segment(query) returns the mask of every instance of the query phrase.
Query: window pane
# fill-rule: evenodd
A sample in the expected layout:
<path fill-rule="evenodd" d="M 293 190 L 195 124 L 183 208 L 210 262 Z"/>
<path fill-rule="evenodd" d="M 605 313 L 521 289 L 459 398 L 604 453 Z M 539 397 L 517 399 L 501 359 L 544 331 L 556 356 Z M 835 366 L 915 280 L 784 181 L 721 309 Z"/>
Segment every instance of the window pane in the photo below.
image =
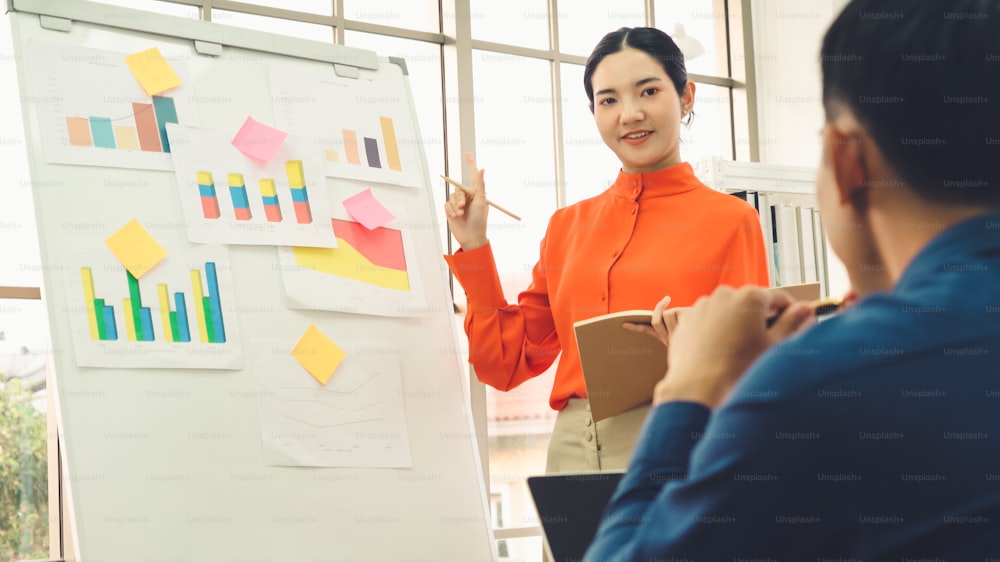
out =
<path fill-rule="evenodd" d="M 14 56 L 0 57 L 0 83 L 7 85 L 0 88 L 0 123 L 4 124 L 0 134 L 0 160 L 3 164 L 6 180 L 0 188 L 3 192 L 3 202 L 0 207 L 0 285 L 13 286 L 40 286 L 42 282 L 41 266 L 32 196 L 32 182 L 30 177 L 21 109 L 21 101 L 17 78 Z M 13 53 L 13 46 L 10 30 L 10 18 L 0 18 L 0 53 Z"/>
<path fill-rule="evenodd" d="M 345 45 L 376 51 L 377 55 L 400 57 L 406 60 L 409 78 L 420 134 L 419 138 L 406 139 L 401 137 L 396 140 L 400 143 L 421 144 L 425 153 L 430 178 L 436 178 L 445 171 L 445 160 L 442 103 L 441 48 L 435 44 L 351 31 L 345 32 Z M 443 212 L 446 191 L 440 182 L 432 179 L 430 183 L 434 199 L 434 209 L 440 221 L 440 230 L 443 250 L 447 248 L 447 226 Z"/>
<path fill-rule="evenodd" d="M 508 0 L 504 3 L 493 0 L 471 0 L 471 17 L 472 35 L 475 39 L 541 49 L 548 49 L 550 44 L 548 31 L 549 19 L 547 2 L 543 0 Z"/>
<path fill-rule="evenodd" d="M 698 83 L 696 87 L 694 110 L 695 114 L 691 125 L 681 127 L 681 151 L 682 159 L 693 164 L 709 157 L 716 156 L 732 159 L 732 132 L 730 114 L 730 92 L 728 88 Z"/>
<path fill-rule="evenodd" d="M 555 192 L 551 80 L 548 62 L 511 55 L 477 51 L 473 55 L 474 72 L 475 116 L 478 165 L 486 170 L 487 191 L 491 200 L 521 216 L 523 220 L 519 223 L 499 212 L 491 211 L 488 232 L 505 292 L 511 300 L 529 284 L 531 269 L 537 260 L 539 244 L 544 235 L 548 220 L 555 209 Z"/>
<path fill-rule="evenodd" d="M 507 302 L 516 302 L 517 294 L 529 286 L 532 269 L 538 259 L 538 249 L 550 216 L 554 212 L 556 196 L 552 123 L 552 95 L 549 63 L 541 60 L 477 51 L 474 55 L 474 89 L 476 104 L 477 164 L 486 169 L 487 192 L 490 199 L 520 215 L 523 220 L 519 222 L 491 210 L 488 232 Z M 555 413 L 547 405 L 554 369 L 508 392 L 487 391 L 487 406 L 491 491 L 503 494 L 509 499 L 502 525 L 520 527 L 534 525 L 534 509 L 525 481 L 528 475 L 544 473 L 546 453 Z M 540 556 L 539 545 L 532 548 Z"/>
<path fill-rule="evenodd" d="M 566 184 L 566 205 L 571 204 L 586 198 L 592 197 L 604 191 L 615 179 L 620 169 L 620 162 L 614 154 L 604 143 L 601 138 L 588 105 L 589 101 L 583 88 L 583 67 L 575 64 L 563 64 L 561 68 L 564 166 L 564 173 Z"/>
<path fill-rule="evenodd" d="M 680 3 L 675 0 L 655 0 L 654 5 L 656 26 L 668 33 L 678 44 L 685 56 L 685 64 L 689 73 L 719 76 L 728 76 L 728 65 L 726 60 L 725 13 L 721 6 L 717 10 L 718 0 L 690 0 Z"/>
<path fill-rule="evenodd" d="M 541 562 L 543 549 L 542 542 L 542 536 L 536 537 L 524 537 L 512 539 L 505 539 L 497 541 L 497 548 L 500 561 L 508 560 L 522 562 Z"/>
<path fill-rule="evenodd" d="M 559 50 L 564 53 L 588 56 L 600 39 L 606 34 L 621 27 L 633 27 L 645 25 L 645 10 L 643 0 L 618 0 L 614 2 L 608 2 L 604 0 L 565 0 L 560 2 L 558 10 Z"/>
<path fill-rule="evenodd" d="M 333 40 L 333 27 L 309 23 L 222 10 L 212 9 L 212 22 L 221 24 L 286 35 L 329 43 Z"/>
<path fill-rule="evenodd" d="M 14 501 L 0 501 L 0 560 L 49 559 L 47 443 L 46 416 L 46 353 L 47 329 L 45 308 L 40 301 L 11 300 L 0 299 L 0 414 L 0 474 L 0 497 Z"/>
<path fill-rule="evenodd" d="M 440 31 L 438 2 L 434 0 L 408 0 L 404 1 L 396 0 L 344 0 L 344 15 L 346 19 L 359 21 L 395 27 L 434 32 Z"/>
<path fill-rule="evenodd" d="M 262 6 L 328 16 L 333 16 L 333 6 L 334 0 L 239 0 L 244 3 Z"/>
<path fill-rule="evenodd" d="M 199 19 L 199 9 L 194 6 L 189 6 L 156 1 L 157 0 L 93 0 L 99 3 L 149 11 L 159 13 L 195 19 Z"/>

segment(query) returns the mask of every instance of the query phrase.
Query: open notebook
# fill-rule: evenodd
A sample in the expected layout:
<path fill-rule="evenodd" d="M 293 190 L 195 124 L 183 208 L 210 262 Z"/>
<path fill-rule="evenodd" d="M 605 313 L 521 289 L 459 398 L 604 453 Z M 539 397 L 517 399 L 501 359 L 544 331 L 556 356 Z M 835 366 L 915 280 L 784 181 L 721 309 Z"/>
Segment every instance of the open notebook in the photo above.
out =
<path fill-rule="evenodd" d="M 610 417 L 651 401 L 654 386 L 665 375 L 667 364 L 666 348 L 657 340 L 645 334 L 629 331 L 621 327 L 623 322 L 650 323 L 652 310 L 630 310 L 599 316 L 574 323 L 576 338 L 593 419 L 597 421 Z M 782 287 L 776 290 L 788 292 L 797 301 L 814 301 L 820 298 L 820 283 L 809 283 Z"/>

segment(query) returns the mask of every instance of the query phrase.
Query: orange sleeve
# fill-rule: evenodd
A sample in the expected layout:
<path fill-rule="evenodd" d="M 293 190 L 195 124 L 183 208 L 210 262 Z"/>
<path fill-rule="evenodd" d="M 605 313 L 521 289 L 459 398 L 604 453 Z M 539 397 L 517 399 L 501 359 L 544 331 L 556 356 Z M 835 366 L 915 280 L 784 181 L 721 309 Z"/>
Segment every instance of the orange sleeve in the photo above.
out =
<path fill-rule="evenodd" d="M 746 285 L 753 285 L 763 287 L 769 287 L 769 279 L 767 259 L 761 227 L 756 211 L 749 206 L 739 219 L 738 226 L 729 247 L 726 265 L 720 280 L 720 285 L 728 285 L 734 287 L 740 287 Z"/>
<path fill-rule="evenodd" d="M 454 255 L 444 257 L 454 275 L 466 292 L 468 303 L 465 329 L 469 342 L 469 361 L 474 367 L 480 381 L 502 391 L 510 390 L 529 379 L 542 373 L 551 365 L 561 350 L 549 302 L 543 264 L 537 262 L 532 273 L 532 282 L 528 289 L 520 294 L 517 306 L 507 303 L 501 287 L 491 247 L 487 245 L 467 252 L 461 250 Z"/>

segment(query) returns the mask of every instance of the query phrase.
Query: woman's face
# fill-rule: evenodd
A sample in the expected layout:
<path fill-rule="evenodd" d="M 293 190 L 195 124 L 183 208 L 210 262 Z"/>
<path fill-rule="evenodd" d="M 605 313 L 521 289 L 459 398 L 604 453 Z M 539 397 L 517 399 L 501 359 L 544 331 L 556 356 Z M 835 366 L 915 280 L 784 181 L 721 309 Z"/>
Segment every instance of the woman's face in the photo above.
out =
<path fill-rule="evenodd" d="M 627 173 L 643 173 L 664 169 L 680 162 L 679 143 L 681 117 L 691 111 L 694 99 L 694 84 L 688 81 L 683 97 L 678 95 L 673 83 L 660 63 L 643 51 L 627 47 L 621 51 L 608 55 L 598 64 L 591 78 L 594 94 L 594 117 L 604 143 L 614 152 L 621 162 L 623 171 Z"/>

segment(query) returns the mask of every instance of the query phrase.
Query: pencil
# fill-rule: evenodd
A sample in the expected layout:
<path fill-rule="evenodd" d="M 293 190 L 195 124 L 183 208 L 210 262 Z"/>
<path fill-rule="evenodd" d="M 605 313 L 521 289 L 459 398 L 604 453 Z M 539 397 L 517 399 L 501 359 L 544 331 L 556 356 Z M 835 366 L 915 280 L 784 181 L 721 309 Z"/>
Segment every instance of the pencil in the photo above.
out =
<path fill-rule="evenodd" d="M 440 177 L 452 185 L 466 193 L 467 195 L 474 196 L 476 192 L 472 189 L 446 176 L 442 175 Z M 487 199 L 486 201 L 488 205 L 493 207 L 518 221 L 522 219 L 517 215 L 501 206 Z"/>
<path fill-rule="evenodd" d="M 812 301 L 810 304 L 815 316 L 819 316 L 833 313 L 839 311 L 844 305 L 844 297 L 831 297 Z M 767 326 L 770 327 L 777 319 L 780 314 L 780 313 L 768 317 L 766 321 Z"/>

